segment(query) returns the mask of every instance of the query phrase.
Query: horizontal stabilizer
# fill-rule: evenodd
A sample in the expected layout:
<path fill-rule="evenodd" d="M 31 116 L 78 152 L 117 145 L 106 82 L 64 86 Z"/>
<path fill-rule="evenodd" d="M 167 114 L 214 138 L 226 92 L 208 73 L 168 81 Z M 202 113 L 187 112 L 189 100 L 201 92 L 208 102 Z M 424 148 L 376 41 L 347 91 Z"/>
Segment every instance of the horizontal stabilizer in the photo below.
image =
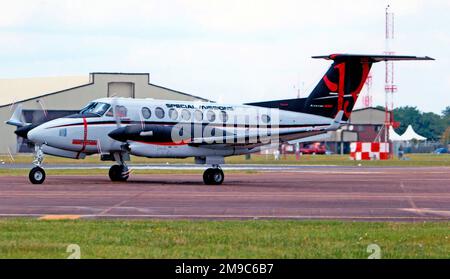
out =
<path fill-rule="evenodd" d="M 340 110 L 336 115 L 332 122 L 331 121 L 329 128 L 328 126 L 327 130 L 335 130 L 339 128 L 344 115 L 344 111 L 342 110 Z"/>
<path fill-rule="evenodd" d="M 354 54 L 330 54 L 332 55 L 318 56 L 313 56 L 311 57 L 316 59 L 337 60 L 346 60 L 357 59 L 355 60 L 362 59 L 366 59 L 373 63 L 383 61 L 392 61 L 415 60 L 434 60 L 436 59 L 426 56 L 416 56 L 394 55 L 374 55 Z"/>
<path fill-rule="evenodd" d="M 317 135 L 301 138 L 294 140 L 288 141 L 289 144 L 304 143 L 323 141 L 324 141 L 331 137 L 330 136 L 328 133 L 324 133 L 322 134 Z"/>

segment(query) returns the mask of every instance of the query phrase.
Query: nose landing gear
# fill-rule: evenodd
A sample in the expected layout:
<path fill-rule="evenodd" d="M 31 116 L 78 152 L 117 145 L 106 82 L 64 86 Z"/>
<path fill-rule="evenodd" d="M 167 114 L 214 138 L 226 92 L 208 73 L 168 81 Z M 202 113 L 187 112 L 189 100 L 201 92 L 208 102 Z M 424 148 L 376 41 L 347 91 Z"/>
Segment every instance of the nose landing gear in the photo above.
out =
<path fill-rule="evenodd" d="M 218 165 L 213 165 L 213 167 L 211 168 L 206 169 L 203 175 L 203 180 L 206 185 L 219 185 L 223 183 L 224 179 L 224 174 L 223 172 Z"/>
<path fill-rule="evenodd" d="M 41 168 L 42 162 L 44 158 L 44 154 L 41 148 L 41 146 L 36 146 L 35 149 L 35 157 L 33 163 L 35 166 L 30 170 L 29 175 L 29 179 L 32 184 L 42 184 L 45 180 L 46 176 L 45 172 L 43 168 Z"/>
<path fill-rule="evenodd" d="M 29 173 L 29 179 L 32 184 L 41 184 L 44 182 L 46 175 L 44 169 L 40 168 L 42 167 L 35 166 L 37 167 L 32 168 Z"/>

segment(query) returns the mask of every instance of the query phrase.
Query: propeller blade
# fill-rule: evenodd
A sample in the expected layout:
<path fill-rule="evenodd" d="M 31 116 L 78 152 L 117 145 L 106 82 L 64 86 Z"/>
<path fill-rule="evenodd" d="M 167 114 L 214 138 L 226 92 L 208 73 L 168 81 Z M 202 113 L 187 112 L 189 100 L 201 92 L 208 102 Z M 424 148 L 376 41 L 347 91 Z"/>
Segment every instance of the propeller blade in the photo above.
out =
<path fill-rule="evenodd" d="M 117 103 L 117 99 L 118 98 L 114 97 L 112 99 L 112 106 L 113 114 L 117 127 L 120 128 L 121 126 L 121 122 L 120 117 L 117 112 L 117 107 L 118 107 Z"/>

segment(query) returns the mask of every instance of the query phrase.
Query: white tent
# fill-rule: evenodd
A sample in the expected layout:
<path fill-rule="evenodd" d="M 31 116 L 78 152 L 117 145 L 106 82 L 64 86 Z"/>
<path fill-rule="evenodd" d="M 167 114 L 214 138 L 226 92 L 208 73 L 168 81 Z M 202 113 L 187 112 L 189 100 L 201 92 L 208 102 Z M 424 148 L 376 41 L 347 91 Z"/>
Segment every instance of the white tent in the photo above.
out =
<path fill-rule="evenodd" d="M 405 132 L 401 135 L 397 134 L 391 125 L 389 128 L 389 139 L 392 141 L 410 141 L 416 139 L 414 140 L 422 141 L 426 140 L 426 138 L 416 133 L 413 129 L 411 125 L 408 125 L 408 126 Z"/>
<path fill-rule="evenodd" d="M 408 125 L 408 126 L 405 132 L 401 136 L 402 140 L 408 141 L 413 140 L 423 141 L 428 139 L 416 133 L 413 129 L 411 125 Z"/>
<path fill-rule="evenodd" d="M 398 134 L 395 131 L 391 125 L 389 128 L 389 139 L 392 141 L 403 141 L 402 137 Z"/>

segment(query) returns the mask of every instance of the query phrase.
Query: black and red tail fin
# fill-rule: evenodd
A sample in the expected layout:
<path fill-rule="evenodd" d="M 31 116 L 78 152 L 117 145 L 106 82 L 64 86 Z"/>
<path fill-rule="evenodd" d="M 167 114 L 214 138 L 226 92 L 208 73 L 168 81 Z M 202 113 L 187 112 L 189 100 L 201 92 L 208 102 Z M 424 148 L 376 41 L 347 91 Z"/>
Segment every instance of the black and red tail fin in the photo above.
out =
<path fill-rule="evenodd" d="M 256 103 L 249 103 L 248 105 L 276 108 L 292 111 L 319 115 L 331 118 L 334 118 L 340 110 L 344 111 L 343 121 L 348 120 L 371 68 L 372 64 L 377 62 L 391 60 L 395 61 L 406 60 L 434 60 L 428 57 L 404 56 L 382 55 L 363 55 L 341 54 L 333 54 L 328 56 L 315 56 L 312 58 L 321 58 L 329 60 L 333 60 L 333 63 L 326 73 L 307 98 L 280 100 Z"/>

